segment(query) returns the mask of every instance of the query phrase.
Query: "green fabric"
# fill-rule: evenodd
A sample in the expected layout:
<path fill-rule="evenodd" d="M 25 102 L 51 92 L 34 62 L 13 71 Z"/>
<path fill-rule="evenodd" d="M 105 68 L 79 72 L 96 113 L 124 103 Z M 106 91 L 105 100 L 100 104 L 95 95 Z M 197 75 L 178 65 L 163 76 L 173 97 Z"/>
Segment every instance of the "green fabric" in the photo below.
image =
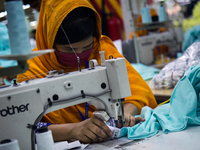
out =
<path fill-rule="evenodd" d="M 170 100 L 170 103 L 159 106 L 154 109 L 154 110 L 149 107 L 143 107 L 142 111 L 140 116 L 144 118 L 145 118 L 146 121 L 138 124 L 132 127 L 125 127 L 121 129 L 120 133 L 120 137 L 122 136 L 126 136 L 130 139 L 140 139 L 149 137 L 154 135 L 160 130 L 161 130 L 165 133 L 179 131 L 184 130 L 189 125 L 200 125 L 200 101 L 199 97 L 200 89 L 200 63 L 198 66 L 192 67 L 187 71 L 186 72 L 184 76 L 177 84 L 174 90 Z"/>
<path fill-rule="evenodd" d="M 191 45 L 196 42 L 200 41 L 200 25 L 197 25 L 193 27 L 187 31 L 186 32 L 184 35 L 184 39 L 182 48 L 182 52 L 183 52 Z"/>

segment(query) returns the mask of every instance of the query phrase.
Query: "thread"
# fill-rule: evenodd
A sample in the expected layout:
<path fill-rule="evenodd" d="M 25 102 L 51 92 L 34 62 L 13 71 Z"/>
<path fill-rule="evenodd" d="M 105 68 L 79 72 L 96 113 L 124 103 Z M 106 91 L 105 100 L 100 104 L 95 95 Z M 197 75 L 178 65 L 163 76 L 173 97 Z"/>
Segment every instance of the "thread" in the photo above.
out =
<path fill-rule="evenodd" d="M 55 150 L 54 143 L 51 130 L 48 130 L 47 127 L 43 126 L 45 127 L 42 127 L 38 129 L 38 133 L 36 133 L 37 149 L 38 150 Z"/>
<path fill-rule="evenodd" d="M 159 22 L 162 22 L 167 20 L 167 16 L 166 11 L 164 6 L 160 6 L 159 9 Z"/>
<path fill-rule="evenodd" d="M 31 53 L 31 49 L 30 45 L 29 36 L 26 25 L 25 18 L 25 14 L 22 7 L 22 2 L 21 0 L 19 1 L 9 1 L 5 2 L 5 8 L 7 11 L 8 26 L 9 34 L 9 38 L 11 53 L 12 55 L 16 55 L 27 54 Z"/>
<path fill-rule="evenodd" d="M 6 140 L 2 140 L 0 143 L 0 150 L 20 150 L 18 142 L 18 140 L 14 139 L 4 139 Z"/>
<path fill-rule="evenodd" d="M 152 21 L 149 8 L 148 7 L 144 7 L 141 9 L 142 21 L 144 23 L 152 23 Z"/>

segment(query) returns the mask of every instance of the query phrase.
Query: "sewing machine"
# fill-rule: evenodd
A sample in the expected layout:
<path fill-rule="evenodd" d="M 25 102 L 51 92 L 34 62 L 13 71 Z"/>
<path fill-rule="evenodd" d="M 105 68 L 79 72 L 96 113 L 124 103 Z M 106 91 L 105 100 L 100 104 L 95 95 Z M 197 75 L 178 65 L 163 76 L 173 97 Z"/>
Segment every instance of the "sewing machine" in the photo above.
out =
<path fill-rule="evenodd" d="M 153 52 L 156 47 L 157 46 L 162 45 L 166 45 L 170 47 L 170 51 L 173 52 L 174 52 L 180 49 L 180 44 L 183 40 L 183 34 L 181 26 L 180 28 L 176 28 L 175 30 L 170 30 L 165 32 L 159 33 L 153 33 L 145 36 L 137 37 L 136 39 L 138 47 L 139 54 L 139 58 L 140 62 L 146 65 L 149 65 L 153 63 L 154 61 L 154 57 Z"/>
<path fill-rule="evenodd" d="M 44 78 L 40 79 L 28 80 L 21 83 L 14 82 L 14 84 L 0 87 L 0 137 L 0 141 L 7 139 L 18 139 L 20 150 L 35 149 L 35 128 L 43 116 L 48 113 L 57 110 L 74 105 L 87 102 L 91 105 L 93 105 L 98 109 L 92 114 L 96 117 L 104 121 L 110 120 L 111 125 L 118 123 L 125 123 L 123 102 L 125 97 L 131 96 L 130 87 L 127 72 L 125 60 L 124 58 L 117 58 L 106 60 L 105 61 L 104 52 L 100 52 L 101 58 L 101 66 L 99 66 L 96 60 L 90 60 L 88 69 L 79 70 L 75 72 L 65 73 L 61 70 L 53 70 Z M 10 75 L 24 72 L 28 69 L 28 65 L 26 64 L 26 60 L 34 56 L 40 55 L 45 53 L 52 52 L 52 50 L 44 50 L 36 52 L 25 52 L 27 51 L 18 52 L 17 48 L 21 51 L 21 47 L 15 47 L 22 44 L 21 43 L 13 44 L 14 38 L 21 38 L 17 35 L 23 32 L 16 33 L 17 28 L 22 26 L 17 22 L 13 22 L 9 25 L 17 25 L 14 29 L 15 34 L 10 41 L 12 53 L 11 55 L 1 56 L 0 59 L 13 59 L 18 61 L 18 66 L 14 68 L 10 67 L 0 69 L 0 77 L 6 75 Z M 13 7 L 13 9 L 7 9 L 8 13 L 8 23 L 11 15 L 11 22 L 13 15 L 19 14 L 14 11 L 15 7 L 19 7 L 22 9 L 22 2 L 19 0 L 14 1 L 12 0 L 6 0 L 7 4 L 6 7 Z M 8 11 L 12 11 L 10 16 Z M 24 14 L 22 14 L 22 18 L 24 18 Z M 18 11 L 23 11 L 23 10 L 15 10 Z M 25 34 L 24 38 L 26 38 Z"/>
<path fill-rule="evenodd" d="M 123 104 L 124 98 L 131 95 L 125 62 L 124 58 L 119 58 L 115 59 L 105 60 L 105 66 L 97 66 L 94 59 L 91 63 L 96 65 L 91 65 L 89 69 L 85 69 L 80 72 L 79 71 L 66 74 L 55 71 L 51 72 L 46 78 L 30 80 L 19 83 L 15 83 L 7 87 L 2 87 L 0 90 L 0 114 L 1 120 L 0 127 L 0 140 L 7 139 L 16 139 L 19 141 L 19 145 L 22 150 L 30 149 L 31 145 L 31 129 L 27 128 L 27 124 L 36 125 L 40 120 L 40 119 L 44 114 L 63 108 L 82 103 L 88 102 L 99 110 L 94 115 L 96 117 L 106 121 L 110 118 L 116 121 L 120 118 L 124 121 L 123 114 Z M 104 114 L 107 112 L 108 116 Z"/>

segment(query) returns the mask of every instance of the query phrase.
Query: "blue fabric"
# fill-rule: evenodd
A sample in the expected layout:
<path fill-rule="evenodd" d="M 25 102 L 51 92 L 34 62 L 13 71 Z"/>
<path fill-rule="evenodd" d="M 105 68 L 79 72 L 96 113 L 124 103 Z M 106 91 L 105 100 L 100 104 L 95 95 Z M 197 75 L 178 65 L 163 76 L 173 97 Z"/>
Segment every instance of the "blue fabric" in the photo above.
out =
<path fill-rule="evenodd" d="M 154 110 L 148 107 L 144 107 L 141 112 L 141 117 L 145 118 L 146 121 L 138 124 L 132 127 L 125 127 L 121 129 L 120 133 L 120 137 L 122 136 L 126 136 L 130 139 L 137 139 L 146 138 L 154 135 L 160 130 L 161 130 L 165 133 L 179 131 L 183 130 L 189 125 L 200 125 L 200 103 L 199 99 L 200 85 L 200 64 L 191 68 L 186 72 L 184 76 L 177 84 L 172 94 L 170 101 L 170 103 L 159 106 L 154 109 Z"/>
<path fill-rule="evenodd" d="M 9 85 L 14 83 L 13 79 L 12 81 L 8 81 L 6 78 L 2 81 L 4 81 L 5 85 Z"/>
<path fill-rule="evenodd" d="M 133 63 L 131 64 L 136 71 L 141 75 L 144 80 L 147 80 L 151 79 L 160 72 L 160 69 L 159 69 L 152 67 L 147 66 L 143 64 L 137 63 Z"/>
<path fill-rule="evenodd" d="M 6 26 L 7 25 L 5 25 L 2 23 L 0 23 L 0 55 L 4 55 L 11 54 L 9 43 L 8 30 Z M 1 67 L 5 67 L 16 66 L 17 65 L 17 61 L 11 60 L 6 60 L 0 59 L 0 65 Z"/>
<path fill-rule="evenodd" d="M 184 37 L 183 45 L 182 48 L 182 52 L 183 52 L 191 45 L 196 42 L 200 41 L 200 25 L 199 25 L 192 27 L 192 28 L 185 32 Z"/>

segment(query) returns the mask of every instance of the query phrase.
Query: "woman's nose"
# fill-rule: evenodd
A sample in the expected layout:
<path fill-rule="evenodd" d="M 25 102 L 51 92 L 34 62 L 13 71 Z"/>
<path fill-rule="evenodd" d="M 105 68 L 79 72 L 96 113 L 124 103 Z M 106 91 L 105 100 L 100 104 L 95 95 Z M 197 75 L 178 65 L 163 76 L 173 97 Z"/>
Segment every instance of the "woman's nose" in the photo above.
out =
<path fill-rule="evenodd" d="M 82 49 L 77 49 L 76 52 L 78 54 L 82 53 L 84 50 Z"/>

